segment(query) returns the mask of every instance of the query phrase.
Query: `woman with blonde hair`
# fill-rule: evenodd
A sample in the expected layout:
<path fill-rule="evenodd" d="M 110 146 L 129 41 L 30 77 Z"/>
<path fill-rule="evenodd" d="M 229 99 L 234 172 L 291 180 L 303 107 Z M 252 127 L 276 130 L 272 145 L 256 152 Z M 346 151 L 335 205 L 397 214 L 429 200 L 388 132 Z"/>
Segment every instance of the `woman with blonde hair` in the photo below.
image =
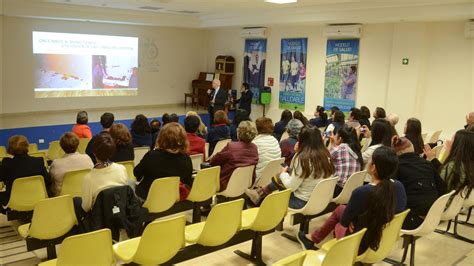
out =
<path fill-rule="evenodd" d="M 203 122 L 201 118 L 198 114 L 197 112 L 193 111 L 189 111 L 186 113 L 186 117 L 189 116 L 195 116 L 199 118 L 200 124 L 197 133 L 197 135 L 203 138 L 205 138 L 207 134 L 208 131 L 206 126 Z"/>

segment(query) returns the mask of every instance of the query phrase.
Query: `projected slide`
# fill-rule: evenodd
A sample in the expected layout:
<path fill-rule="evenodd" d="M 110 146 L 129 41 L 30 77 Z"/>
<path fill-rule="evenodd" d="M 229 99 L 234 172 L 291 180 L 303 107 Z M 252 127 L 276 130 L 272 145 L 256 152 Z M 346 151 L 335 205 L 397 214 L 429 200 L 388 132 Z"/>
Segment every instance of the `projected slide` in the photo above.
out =
<path fill-rule="evenodd" d="M 103 96 L 132 96 L 137 95 L 138 85 L 138 38 L 132 37 L 106 36 L 99 35 L 41 32 L 33 32 L 33 51 L 35 62 L 35 97 L 39 98 L 60 97 Z"/>

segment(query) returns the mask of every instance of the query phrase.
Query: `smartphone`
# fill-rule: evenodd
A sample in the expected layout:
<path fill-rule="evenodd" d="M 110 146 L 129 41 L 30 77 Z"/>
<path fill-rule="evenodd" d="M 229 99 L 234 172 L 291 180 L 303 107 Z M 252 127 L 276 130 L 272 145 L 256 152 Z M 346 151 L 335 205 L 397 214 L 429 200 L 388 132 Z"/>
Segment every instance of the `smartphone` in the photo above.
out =
<path fill-rule="evenodd" d="M 362 127 L 360 130 L 361 133 L 364 134 L 365 134 L 366 130 L 366 128 Z"/>

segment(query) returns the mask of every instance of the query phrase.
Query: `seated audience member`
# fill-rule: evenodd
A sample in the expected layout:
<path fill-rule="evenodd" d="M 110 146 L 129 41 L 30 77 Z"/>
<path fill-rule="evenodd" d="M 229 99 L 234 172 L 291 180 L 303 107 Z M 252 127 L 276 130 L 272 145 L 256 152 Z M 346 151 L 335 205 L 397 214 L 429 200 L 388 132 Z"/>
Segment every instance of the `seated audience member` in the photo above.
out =
<path fill-rule="evenodd" d="M 257 134 L 257 130 L 253 122 L 249 121 L 242 121 L 237 128 L 237 135 L 238 141 L 229 143 L 223 150 L 212 157 L 210 161 L 210 166 L 221 166 L 220 181 L 220 189 L 221 191 L 225 190 L 233 172 L 236 168 L 246 166 L 258 164 L 258 151 L 256 145 L 251 142 Z"/>
<path fill-rule="evenodd" d="M 304 207 L 309 199 L 316 185 L 322 180 L 333 176 L 335 170 L 329 158 L 329 153 L 324 144 L 322 139 L 320 129 L 313 127 L 304 127 L 299 134 L 295 157 L 290 166 L 283 167 L 280 174 L 277 178 L 272 178 L 272 182 L 264 188 L 259 187 L 251 190 L 246 189 L 246 193 L 254 204 L 258 205 L 262 198 L 276 190 L 290 189 L 293 191 L 290 197 L 289 206 L 291 208 L 299 209 Z"/>
<path fill-rule="evenodd" d="M 237 129 L 241 121 L 249 121 L 250 119 L 246 110 L 242 109 L 237 109 L 234 116 L 234 120 L 233 118 L 231 125 L 230 123 L 230 133 L 232 141 L 238 141 L 237 136 Z"/>
<path fill-rule="evenodd" d="M 371 116 L 369 108 L 365 106 L 361 106 L 360 111 L 360 117 L 359 122 L 361 126 L 367 126 L 367 128 L 371 129 L 371 124 L 369 120 L 369 119 Z"/>
<path fill-rule="evenodd" d="M 260 179 L 262 171 L 268 163 L 272 160 L 281 158 L 281 151 L 279 143 L 276 139 L 272 134 L 274 130 L 273 124 L 271 119 L 266 117 L 261 117 L 256 120 L 256 126 L 258 134 L 252 142 L 257 146 L 259 159 L 258 163 L 256 167 L 256 182 Z"/>
<path fill-rule="evenodd" d="M 168 113 L 164 113 L 162 117 L 162 123 L 163 125 L 161 126 L 167 125 L 165 124 L 170 123 L 170 115 Z"/>
<path fill-rule="evenodd" d="M 334 197 L 338 196 L 342 190 L 346 182 L 351 175 L 359 171 L 363 168 L 364 164 L 361 152 L 361 148 L 357 136 L 356 130 L 352 127 L 343 126 L 335 135 L 330 135 L 330 140 L 332 144 L 332 147 L 330 151 L 330 157 L 335 169 L 335 173 L 334 175 L 339 177 L 334 193 Z"/>
<path fill-rule="evenodd" d="M 466 117 L 466 125 L 463 127 L 466 129 L 468 129 L 469 126 L 474 125 L 474 112 L 471 112 L 467 114 Z"/>
<path fill-rule="evenodd" d="M 370 131 L 367 127 L 363 126 L 365 130 L 364 136 L 366 137 L 368 142 L 370 143 L 368 148 L 362 153 L 362 157 L 364 161 L 365 168 L 367 168 L 367 164 L 375 150 L 380 147 L 383 146 L 391 147 L 392 141 L 392 128 L 390 124 L 387 120 L 383 119 L 376 119 L 372 124 L 372 128 Z"/>
<path fill-rule="evenodd" d="M 152 136 L 152 142 L 150 148 L 151 149 L 155 148 L 154 147 L 154 143 L 156 143 L 156 140 L 159 134 L 159 133 L 161 126 L 161 122 L 157 119 L 153 119 L 150 123 L 151 132 Z"/>
<path fill-rule="evenodd" d="M 322 127 L 326 127 L 327 125 L 327 118 L 328 118 L 326 113 L 324 107 L 318 105 L 314 114 L 315 118 L 310 119 L 309 124 L 312 126 L 320 128 Z"/>
<path fill-rule="evenodd" d="M 396 137 L 393 147 L 399 158 L 399 167 L 395 179 L 401 182 L 404 186 L 407 196 L 407 207 L 410 211 L 403 224 L 403 228 L 409 230 L 417 228 L 423 221 L 430 208 L 438 197 L 446 193 L 446 186 L 435 169 L 433 167 L 430 162 L 422 158 L 415 152 L 412 144 L 409 139 L 405 137 L 400 138 Z"/>
<path fill-rule="evenodd" d="M 152 183 L 155 179 L 174 176 L 179 176 L 182 183 L 189 187 L 192 187 L 192 175 L 193 169 L 191 159 L 186 153 L 189 145 L 184 128 L 180 124 L 173 122 L 166 124 L 161 130 L 157 140 L 155 149 L 148 152 L 134 169 L 134 174 L 139 182 L 136 188 L 136 194 L 143 199 L 146 199 Z"/>
<path fill-rule="evenodd" d="M 386 117 L 386 113 L 384 109 L 380 107 L 376 107 L 376 108 L 373 114 L 374 119 L 385 119 Z"/>
<path fill-rule="evenodd" d="M 422 155 L 424 152 L 424 144 L 422 134 L 422 126 L 420 120 L 419 120 L 415 118 L 411 118 L 407 120 L 404 130 L 405 135 L 406 139 L 407 137 L 413 145 L 415 151 L 418 155 Z"/>
<path fill-rule="evenodd" d="M 230 139 L 230 129 L 228 125 L 229 123 L 228 118 L 225 112 L 221 110 L 218 111 L 214 113 L 214 121 L 213 126 L 209 131 L 207 135 L 207 141 L 209 144 L 209 155 L 212 155 L 215 147 L 217 143 L 221 140 L 228 139 Z"/>
<path fill-rule="evenodd" d="M 361 125 L 359 121 L 361 116 L 361 112 L 360 109 L 356 108 L 352 108 L 351 112 L 350 112 L 348 121 L 344 124 L 355 129 L 359 128 Z"/>
<path fill-rule="evenodd" d="M 1 205 L 6 206 L 9 200 L 14 180 L 18 178 L 38 175 L 42 175 L 48 192 L 51 185 L 51 178 L 45 167 L 44 160 L 43 158 L 33 157 L 29 156 L 28 153 L 29 144 L 27 138 L 22 135 L 14 135 L 9 138 L 7 152 L 14 157 L 13 158 L 5 157 L 2 161 L 0 168 L 0 181 L 3 182 L 6 187 L 5 192 L 0 192 L 0 201 Z M 4 209 L 0 207 L 2 213 L 4 213 Z"/>
<path fill-rule="evenodd" d="M 247 111 L 248 116 L 250 115 L 251 111 L 251 105 L 253 97 L 253 93 L 250 89 L 250 85 L 247 83 L 242 83 L 241 88 L 241 98 L 237 99 L 236 102 L 237 103 L 239 104 L 239 109 L 242 109 Z"/>
<path fill-rule="evenodd" d="M 333 231 L 337 239 L 341 238 L 352 233 L 357 232 L 363 228 L 368 228 L 361 242 L 359 249 L 359 254 L 370 248 L 377 251 L 379 246 L 385 224 L 391 221 L 395 214 L 399 213 L 405 210 L 406 206 L 406 195 L 403 185 L 398 181 L 392 179 L 396 173 L 398 166 L 398 158 L 392 149 L 388 147 L 380 147 L 375 151 L 371 160 L 369 163 L 368 170 L 372 178 L 371 183 L 355 189 L 347 205 L 339 205 L 321 227 L 310 234 L 306 235 L 302 230 L 298 234 L 298 239 L 304 249 L 314 249 L 314 244 L 320 243 L 327 235 Z"/>
<path fill-rule="evenodd" d="M 189 143 L 189 150 L 187 153 L 188 155 L 201 154 L 205 155 L 205 140 L 197 135 L 196 133 L 199 127 L 200 123 L 200 121 L 198 117 L 194 116 L 187 116 L 184 121 L 184 127 L 186 131 L 187 139 Z M 203 157 L 203 161 L 207 159 Z"/>
<path fill-rule="evenodd" d="M 282 112 L 281 116 L 280 121 L 275 124 L 274 128 L 274 132 L 273 134 L 275 138 L 279 141 L 281 140 L 281 137 L 284 132 L 285 132 L 287 124 L 293 117 L 292 112 L 287 109 L 286 109 Z"/>
<path fill-rule="evenodd" d="M 77 216 L 81 217 L 91 210 L 99 193 L 104 190 L 112 187 L 128 185 L 128 177 L 127 172 L 124 166 L 110 161 L 110 159 L 115 152 L 116 145 L 109 133 L 100 133 L 94 140 L 93 151 L 96 158 L 97 162 L 91 172 L 84 177 L 81 193 L 81 198 L 74 198 L 74 202 Z M 78 210 L 80 205 L 83 211 Z"/>
<path fill-rule="evenodd" d="M 393 127 L 394 127 L 398 124 L 399 120 L 399 116 L 398 115 L 394 113 L 390 113 L 386 118 L 387 122 L 388 120 L 389 122 L 392 126 Z"/>
<path fill-rule="evenodd" d="M 308 119 L 304 116 L 302 112 L 298 110 L 293 113 L 293 118 L 299 120 L 303 123 L 304 126 L 308 126 L 309 124 L 309 123 Z"/>
<path fill-rule="evenodd" d="M 326 129 L 327 132 L 333 132 L 333 134 L 337 134 L 338 130 L 344 126 L 345 122 L 345 116 L 343 112 L 338 110 L 333 113 L 331 122 Z"/>
<path fill-rule="evenodd" d="M 114 121 L 114 116 L 112 113 L 106 112 L 101 115 L 100 119 L 100 123 L 102 127 L 102 129 L 101 133 L 106 132 L 108 132 L 111 126 L 113 125 Z M 93 154 L 93 148 L 94 138 L 98 135 L 95 135 L 88 143 L 87 147 L 86 148 L 86 153 L 91 159 L 94 164 L 95 164 L 96 160 L 94 155 Z"/>
<path fill-rule="evenodd" d="M 282 156 L 285 157 L 285 164 L 289 166 L 294 156 L 295 152 L 294 148 L 296 144 L 298 141 L 298 136 L 300 132 L 303 127 L 303 123 L 299 120 L 295 119 L 292 119 L 288 122 L 287 127 L 287 131 L 289 136 L 290 137 L 281 141 L 280 142 L 280 147 L 282 152 Z"/>
<path fill-rule="evenodd" d="M 148 122 L 147 117 L 141 114 L 140 114 L 135 117 L 135 118 L 131 125 L 131 131 L 130 131 L 132 138 L 132 142 L 134 147 L 141 147 L 148 146 L 148 147 L 152 146 L 152 139 L 151 128 Z"/>
<path fill-rule="evenodd" d="M 116 146 L 116 150 L 114 154 L 110 159 L 112 162 L 116 162 L 133 161 L 135 157 L 134 152 L 134 148 L 132 144 L 132 138 L 130 133 L 127 127 L 123 123 L 114 124 L 111 128 L 109 132 Z"/>
<path fill-rule="evenodd" d="M 51 176 L 52 180 L 52 184 L 51 189 L 52 193 L 57 196 L 60 194 L 62 186 L 65 173 L 78 170 L 87 169 L 92 169 L 94 165 L 90 157 L 86 154 L 81 154 L 77 152 L 77 148 L 79 144 L 79 138 L 75 134 L 71 132 L 67 132 L 61 136 L 60 141 L 60 145 L 65 154 L 63 157 L 54 160 L 50 167 L 49 172 Z"/>
<path fill-rule="evenodd" d="M 91 139 L 92 137 L 91 129 L 88 125 L 88 113 L 85 111 L 79 111 L 77 115 L 76 120 L 76 124 L 73 126 L 72 131 L 74 133 L 80 138 L 86 138 Z"/>
<path fill-rule="evenodd" d="M 179 123 L 179 118 L 177 114 L 175 113 L 171 113 L 173 114 L 170 114 L 169 120 L 170 122 L 174 122 Z"/>
<path fill-rule="evenodd" d="M 333 122 L 333 118 L 334 114 L 336 111 L 340 111 L 339 107 L 336 106 L 332 106 L 330 109 L 330 115 L 327 122 L 327 125 L 331 124 Z"/>
<path fill-rule="evenodd" d="M 201 118 L 197 113 L 198 112 L 192 111 L 188 111 L 186 115 L 186 117 L 192 115 L 198 117 L 200 124 L 196 134 L 200 137 L 204 139 L 206 139 L 206 138 L 208 131 L 206 126 L 203 122 Z"/>

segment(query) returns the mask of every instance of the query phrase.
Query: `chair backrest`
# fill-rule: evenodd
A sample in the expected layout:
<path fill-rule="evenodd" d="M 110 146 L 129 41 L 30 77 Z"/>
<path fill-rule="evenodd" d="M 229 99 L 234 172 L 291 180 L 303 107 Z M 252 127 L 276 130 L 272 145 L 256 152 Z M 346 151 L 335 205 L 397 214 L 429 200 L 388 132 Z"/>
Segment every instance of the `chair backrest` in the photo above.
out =
<path fill-rule="evenodd" d="M 79 140 L 79 144 L 77 149 L 77 153 L 78 152 L 82 154 L 85 154 L 87 146 L 90 140 L 89 138 L 80 138 Z"/>
<path fill-rule="evenodd" d="M 199 154 L 190 155 L 191 160 L 192 162 L 193 170 L 197 171 L 201 170 L 201 164 L 204 160 L 204 154 L 199 153 Z"/>
<path fill-rule="evenodd" d="M 135 181 L 137 180 L 133 173 L 134 167 L 134 161 L 125 161 L 121 162 L 117 162 L 122 165 L 126 168 L 126 169 L 128 177 L 130 180 Z"/>
<path fill-rule="evenodd" d="M 357 188 L 363 185 L 364 180 L 367 174 L 366 170 L 362 171 L 361 171 L 353 173 L 347 180 L 341 192 L 337 197 L 333 199 L 333 202 L 337 204 L 346 204 L 348 203 L 353 191 Z"/>
<path fill-rule="evenodd" d="M 60 193 L 60 195 L 70 195 L 73 197 L 80 197 L 81 195 L 82 185 L 84 178 L 91 170 L 89 169 L 85 169 L 81 170 L 66 172 L 63 178 L 63 182 L 62 187 Z"/>
<path fill-rule="evenodd" d="M 62 157 L 65 153 L 63 149 L 62 149 L 60 145 L 60 141 L 56 140 L 49 143 L 49 145 L 47 153 L 47 158 L 51 160 L 54 160 Z"/>
<path fill-rule="evenodd" d="M 8 154 L 6 149 L 5 146 L 0 146 L 0 157 L 7 157 Z"/>
<path fill-rule="evenodd" d="M 150 148 L 148 147 L 135 147 L 134 150 L 134 165 L 138 165 L 138 164 L 142 159 L 147 152 L 149 152 Z"/>
<path fill-rule="evenodd" d="M 435 153 L 436 158 L 439 158 L 440 155 L 442 150 L 443 150 L 444 146 L 443 145 L 439 145 L 437 146 L 432 149 Z"/>
<path fill-rule="evenodd" d="M 197 241 L 197 243 L 205 246 L 216 246 L 221 245 L 227 242 L 240 230 L 241 224 L 242 211 L 244 203 L 244 198 L 215 205 L 211 210 L 209 215 L 206 221 L 202 232 Z"/>
<path fill-rule="evenodd" d="M 436 143 L 439 139 L 440 136 L 442 132 L 442 130 L 437 130 L 439 131 L 435 131 L 428 142 L 429 143 Z"/>
<path fill-rule="evenodd" d="M 46 154 L 45 152 L 29 152 L 28 154 L 29 156 L 34 157 L 43 158 L 44 163 L 45 167 L 48 167 L 47 159 Z"/>
<path fill-rule="evenodd" d="M 300 211 L 303 215 L 315 215 L 320 213 L 325 210 L 327 206 L 333 198 L 334 191 L 338 178 L 339 177 L 333 177 L 331 178 L 327 178 L 320 181 L 314 188 L 308 201 L 305 205 Z"/>
<path fill-rule="evenodd" d="M 215 166 L 217 167 L 212 167 L 204 169 L 198 171 L 193 183 L 192 187 L 187 198 L 187 200 L 195 202 L 201 202 L 209 199 L 214 196 L 219 189 L 220 185 L 220 166 Z"/>
<path fill-rule="evenodd" d="M 210 158 L 221 151 L 230 141 L 231 143 L 231 139 L 225 139 L 218 141 L 216 144 L 212 154 L 209 158 Z"/>
<path fill-rule="evenodd" d="M 413 235 L 418 236 L 423 236 L 428 234 L 434 231 L 439 224 L 442 215 L 446 207 L 447 203 L 449 199 L 455 192 L 454 190 L 438 198 L 433 204 L 429 210 L 423 222 L 417 229 L 413 230 L 414 231 Z"/>
<path fill-rule="evenodd" d="M 463 204 L 463 207 L 468 208 L 472 207 L 473 205 L 474 207 L 474 191 L 471 191 L 469 195 L 465 200 Z"/>
<path fill-rule="evenodd" d="M 282 135 L 280 139 L 280 142 L 284 140 L 289 138 L 289 133 L 285 130 Z"/>
<path fill-rule="evenodd" d="M 36 143 L 30 143 L 28 149 L 29 152 L 38 152 L 38 147 Z"/>
<path fill-rule="evenodd" d="M 396 214 L 391 221 L 387 224 L 385 226 L 382 233 L 382 237 L 380 241 L 378 250 L 376 251 L 369 248 L 365 253 L 357 259 L 360 260 L 364 263 L 372 264 L 381 261 L 388 256 L 397 242 L 400 235 L 400 231 L 406 216 L 410 210 L 408 209 L 403 212 Z"/>
<path fill-rule="evenodd" d="M 303 251 L 298 253 L 297 253 L 284 258 L 271 265 L 275 266 L 302 266 L 304 263 L 307 253 L 307 251 Z"/>
<path fill-rule="evenodd" d="M 37 203 L 34 209 L 31 225 L 29 229 L 28 236 L 38 239 L 54 239 L 64 235 L 70 231 L 77 223 L 72 197 L 68 195 L 56 197 L 42 200 Z"/>
<path fill-rule="evenodd" d="M 142 236 L 133 260 L 134 263 L 146 265 L 153 265 L 165 263 L 173 257 L 185 245 L 185 235 L 184 237 L 186 219 L 184 215 L 164 220 L 155 221 L 147 225 Z"/>
<path fill-rule="evenodd" d="M 257 185 L 264 187 L 270 183 L 273 176 L 278 175 L 281 171 L 281 164 L 285 162 L 285 158 L 279 158 L 269 161 L 268 163 L 262 170 L 260 175 L 260 179 L 257 181 Z"/>
<path fill-rule="evenodd" d="M 147 197 L 143 205 L 143 207 L 147 208 L 150 213 L 157 213 L 165 211 L 172 207 L 180 198 L 179 188 L 180 178 L 178 177 L 168 177 L 164 178 L 161 178 L 154 180 L 151 186 Z"/>
<path fill-rule="evenodd" d="M 427 139 L 428 133 L 422 133 L 422 138 L 424 143 L 426 143 Z"/>
<path fill-rule="evenodd" d="M 353 265 L 356 259 L 358 252 L 360 243 L 367 229 L 365 228 L 355 233 L 340 239 L 335 242 L 327 252 L 321 265 L 323 266 L 336 265 Z"/>
<path fill-rule="evenodd" d="M 28 177 L 18 178 L 13 181 L 11 195 L 8 203 L 8 207 L 13 210 L 18 211 L 32 211 L 37 203 L 41 200 L 48 198 L 44 181 L 43 176 L 32 176 Z"/>
<path fill-rule="evenodd" d="M 111 232 L 110 229 L 103 229 L 87 233 L 71 236 L 65 239 L 62 243 L 58 252 L 57 265 L 104 265 L 110 266 L 114 261 Z"/>
<path fill-rule="evenodd" d="M 223 192 L 219 193 L 221 195 L 232 198 L 233 197 L 238 197 L 244 194 L 246 189 L 252 185 L 252 181 L 255 165 L 251 165 L 249 166 L 239 167 L 234 170 L 230 178 L 226 188 Z"/>
<path fill-rule="evenodd" d="M 466 192 L 462 192 L 457 194 L 452 198 L 452 199 L 448 208 L 445 209 L 441 216 L 441 221 L 448 221 L 453 219 L 458 215 L 462 208 L 465 200 Z"/>
<path fill-rule="evenodd" d="M 291 190 L 287 189 L 288 190 L 274 192 L 266 197 L 259 208 L 257 215 L 254 221 L 250 227 L 251 230 L 263 232 L 268 231 L 274 228 L 282 221 L 285 216 L 287 212 Z"/>

